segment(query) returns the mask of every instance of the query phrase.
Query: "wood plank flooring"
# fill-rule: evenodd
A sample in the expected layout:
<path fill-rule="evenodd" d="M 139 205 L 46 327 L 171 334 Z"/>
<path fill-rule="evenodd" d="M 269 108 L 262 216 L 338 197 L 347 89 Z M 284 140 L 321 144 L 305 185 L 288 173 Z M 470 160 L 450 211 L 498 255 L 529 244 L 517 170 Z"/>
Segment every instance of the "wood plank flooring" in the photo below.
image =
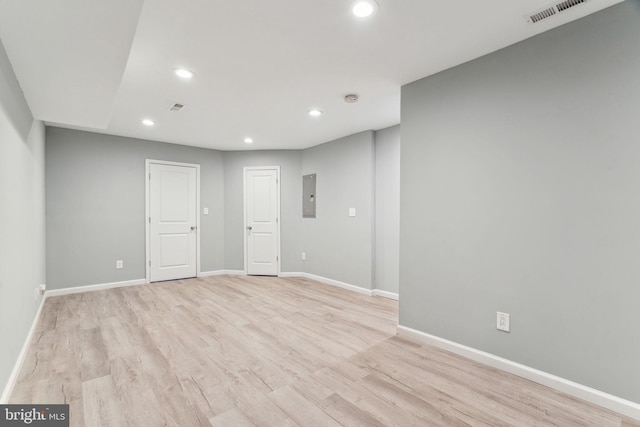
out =
<path fill-rule="evenodd" d="M 279 278 L 221 276 L 113 289 L 47 298 L 36 333 L 10 403 L 69 403 L 71 426 L 515 426 L 639 426 L 640 423 L 515 376 L 476 363 L 453 354 L 397 336 L 397 302 L 378 297 L 369 297 L 299 278 Z"/>

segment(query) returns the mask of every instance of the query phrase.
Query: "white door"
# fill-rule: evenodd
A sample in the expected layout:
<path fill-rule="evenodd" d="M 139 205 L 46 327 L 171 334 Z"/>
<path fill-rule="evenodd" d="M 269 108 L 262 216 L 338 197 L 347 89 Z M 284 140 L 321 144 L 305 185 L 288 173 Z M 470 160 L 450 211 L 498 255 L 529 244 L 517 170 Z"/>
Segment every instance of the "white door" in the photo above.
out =
<path fill-rule="evenodd" d="M 198 221 L 197 217 L 198 209 L 197 198 L 198 194 L 197 185 L 197 165 L 187 166 L 148 162 L 149 173 L 148 200 L 148 277 L 150 282 L 179 279 L 197 276 L 197 255 L 198 233 L 197 229 Z"/>
<path fill-rule="evenodd" d="M 269 168 L 244 168 L 245 222 L 245 263 L 247 274 L 252 275 L 261 275 L 278 276 L 279 270 L 279 166 Z"/>

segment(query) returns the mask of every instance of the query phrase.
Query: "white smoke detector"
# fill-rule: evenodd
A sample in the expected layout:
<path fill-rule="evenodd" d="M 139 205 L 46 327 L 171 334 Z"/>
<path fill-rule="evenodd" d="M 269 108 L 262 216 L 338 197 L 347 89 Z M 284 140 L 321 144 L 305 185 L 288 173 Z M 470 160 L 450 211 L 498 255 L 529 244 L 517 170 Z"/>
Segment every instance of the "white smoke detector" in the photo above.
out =
<path fill-rule="evenodd" d="M 348 103 L 356 103 L 359 99 L 358 95 L 354 94 L 349 94 L 344 97 L 345 102 Z"/>

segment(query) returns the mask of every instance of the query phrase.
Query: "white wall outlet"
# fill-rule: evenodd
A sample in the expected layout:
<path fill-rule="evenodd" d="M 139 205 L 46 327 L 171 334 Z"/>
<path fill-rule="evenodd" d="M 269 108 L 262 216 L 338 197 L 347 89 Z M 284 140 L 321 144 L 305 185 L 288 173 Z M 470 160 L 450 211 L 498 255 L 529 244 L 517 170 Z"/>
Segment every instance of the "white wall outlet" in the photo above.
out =
<path fill-rule="evenodd" d="M 356 215 L 356 209 L 354 208 L 349 208 L 349 216 L 351 217 L 355 217 Z"/>
<path fill-rule="evenodd" d="M 205 207 L 203 210 L 203 214 L 206 215 L 210 214 L 209 213 L 209 208 Z"/>
<path fill-rule="evenodd" d="M 497 329 L 502 331 L 509 332 L 510 332 L 510 315 L 507 313 L 497 312 Z"/>
<path fill-rule="evenodd" d="M 301 260 L 304 261 L 306 260 L 306 254 L 307 253 L 303 252 L 301 254 Z"/>
<path fill-rule="evenodd" d="M 40 284 L 39 289 L 39 295 L 44 295 L 46 290 L 46 284 Z"/>
<path fill-rule="evenodd" d="M 122 269 L 123 267 L 123 260 L 117 260 L 116 263 L 116 269 Z"/>

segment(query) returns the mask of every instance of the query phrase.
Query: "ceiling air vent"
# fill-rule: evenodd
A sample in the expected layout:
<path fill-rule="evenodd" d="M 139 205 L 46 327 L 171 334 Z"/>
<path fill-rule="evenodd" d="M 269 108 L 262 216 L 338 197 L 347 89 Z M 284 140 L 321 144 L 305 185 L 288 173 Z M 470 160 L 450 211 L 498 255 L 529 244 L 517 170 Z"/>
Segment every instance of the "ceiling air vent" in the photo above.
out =
<path fill-rule="evenodd" d="M 556 11 L 554 7 L 551 7 L 531 15 L 529 18 L 530 22 L 536 23 L 542 20 L 550 17 L 556 14 Z"/>
<path fill-rule="evenodd" d="M 586 0 L 567 0 L 557 4 L 556 7 L 560 13 L 561 12 L 575 6 L 586 2 Z"/>
<path fill-rule="evenodd" d="M 536 23 L 569 9 L 573 7 L 587 2 L 589 0 L 565 0 L 554 4 L 536 12 L 526 16 L 528 22 L 532 23 Z"/>
<path fill-rule="evenodd" d="M 185 105 L 183 104 L 178 103 L 174 103 L 169 109 L 171 111 L 179 111 L 183 109 Z"/>

